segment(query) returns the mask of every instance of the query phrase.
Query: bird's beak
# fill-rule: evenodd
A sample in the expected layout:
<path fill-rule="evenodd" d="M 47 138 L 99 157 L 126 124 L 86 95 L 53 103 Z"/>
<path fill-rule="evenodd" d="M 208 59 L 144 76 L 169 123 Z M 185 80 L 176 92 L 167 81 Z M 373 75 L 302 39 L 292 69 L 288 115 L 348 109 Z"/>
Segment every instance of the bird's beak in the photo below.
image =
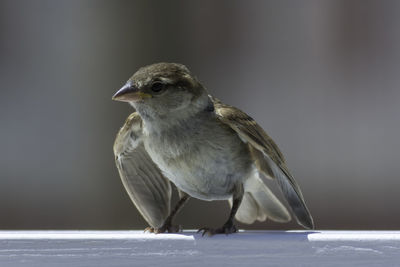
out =
<path fill-rule="evenodd" d="M 153 97 L 149 94 L 144 93 L 140 91 L 139 90 L 139 89 L 131 85 L 127 84 L 126 84 L 113 95 L 112 100 L 127 102 L 135 102 L 141 100 L 145 98 L 150 98 Z"/>

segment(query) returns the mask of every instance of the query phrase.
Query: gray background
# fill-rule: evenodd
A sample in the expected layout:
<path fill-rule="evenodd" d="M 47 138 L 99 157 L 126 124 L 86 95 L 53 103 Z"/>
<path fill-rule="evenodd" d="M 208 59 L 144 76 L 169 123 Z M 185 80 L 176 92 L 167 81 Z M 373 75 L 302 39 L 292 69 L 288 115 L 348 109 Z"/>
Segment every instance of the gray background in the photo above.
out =
<path fill-rule="evenodd" d="M 124 191 L 113 161 L 112 145 L 116 133 L 132 109 L 128 105 L 111 101 L 111 96 L 138 67 L 160 61 L 172 61 L 186 64 L 215 96 L 244 110 L 258 121 L 276 141 L 286 156 L 289 166 L 300 185 L 319 229 L 400 229 L 399 200 L 400 72 L 400 1 L 135 1 L 8 1 L 0 0 L 0 149 L 0 229 L 140 229 L 146 226 Z M 187 228 L 197 228 L 205 225 L 216 226 L 224 222 L 229 211 L 226 202 L 203 202 L 193 199 L 176 219 Z M 269 229 L 290 229 L 299 228 L 295 223 L 283 224 L 264 222 L 245 227 Z"/>

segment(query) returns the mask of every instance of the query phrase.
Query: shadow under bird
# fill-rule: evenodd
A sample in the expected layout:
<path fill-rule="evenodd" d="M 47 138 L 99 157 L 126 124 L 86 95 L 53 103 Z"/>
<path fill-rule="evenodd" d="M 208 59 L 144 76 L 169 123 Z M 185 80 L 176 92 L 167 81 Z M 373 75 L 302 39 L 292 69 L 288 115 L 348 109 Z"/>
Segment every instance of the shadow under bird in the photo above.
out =
<path fill-rule="evenodd" d="M 314 228 L 313 220 L 298 185 L 289 171 L 282 153 L 274 142 L 254 120 L 239 109 L 225 104 L 208 94 L 203 86 L 184 65 L 173 63 L 157 63 L 139 69 L 113 97 L 113 100 L 128 102 L 137 111 L 130 115 L 116 137 L 114 151 L 117 167 L 124 186 L 134 204 L 149 224 L 148 231 L 158 233 L 179 231 L 179 227 L 172 225 L 173 218 L 190 197 L 208 201 L 217 200 L 229 200 L 231 211 L 228 219 L 222 227 L 215 229 L 206 227 L 199 229 L 204 234 L 228 234 L 238 231 L 232 219 L 248 224 L 269 219 L 278 222 L 288 222 L 292 217 L 286 208 L 271 191 L 264 182 L 265 178 L 276 180 L 298 223 L 309 230 Z M 177 187 L 180 199 L 171 211 L 171 182 Z"/>

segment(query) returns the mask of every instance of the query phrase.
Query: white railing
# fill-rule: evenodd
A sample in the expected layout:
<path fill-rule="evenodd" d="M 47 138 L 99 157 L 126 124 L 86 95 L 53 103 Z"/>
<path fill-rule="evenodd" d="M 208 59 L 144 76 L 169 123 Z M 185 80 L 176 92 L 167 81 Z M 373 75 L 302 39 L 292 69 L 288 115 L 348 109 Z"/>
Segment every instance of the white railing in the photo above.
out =
<path fill-rule="evenodd" d="M 187 231 L 180 234 L 152 234 L 139 231 L 0 231 L 0 266 L 38 266 L 42 267 L 53 266 L 164 266 L 313 266 L 400 266 L 400 231 L 246 231 L 226 236 L 222 235 L 210 237 L 203 237 L 193 231 Z"/>

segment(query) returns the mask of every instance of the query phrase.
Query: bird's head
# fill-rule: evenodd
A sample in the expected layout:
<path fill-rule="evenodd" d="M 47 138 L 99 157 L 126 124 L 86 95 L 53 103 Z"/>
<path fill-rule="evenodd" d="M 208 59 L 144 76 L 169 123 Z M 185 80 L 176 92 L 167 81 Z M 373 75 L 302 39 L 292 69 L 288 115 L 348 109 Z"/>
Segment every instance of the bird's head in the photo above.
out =
<path fill-rule="evenodd" d="M 190 111 L 198 105 L 207 105 L 204 95 L 207 96 L 206 90 L 203 87 L 184 65 L 173 63 L 158 63 L 140 68 L 127 82 L 123 87 L 116 92 L 112 99 L 130 103 L 141 115 L 164 117 L 178 112 L 183 113 Z"/>

